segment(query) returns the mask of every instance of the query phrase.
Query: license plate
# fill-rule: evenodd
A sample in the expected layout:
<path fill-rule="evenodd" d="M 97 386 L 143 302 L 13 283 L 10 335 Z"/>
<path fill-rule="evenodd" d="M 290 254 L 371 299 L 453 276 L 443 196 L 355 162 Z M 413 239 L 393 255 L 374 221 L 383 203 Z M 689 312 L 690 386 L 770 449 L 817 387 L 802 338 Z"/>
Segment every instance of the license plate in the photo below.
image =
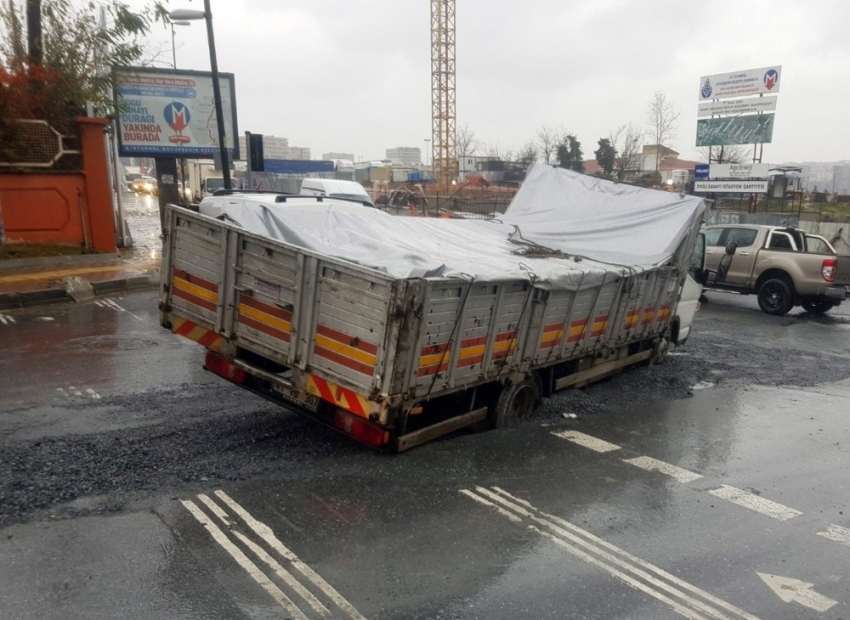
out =
<path fill-rule="evenodd" d="M 319 403 L 319 398 L 312 394 L 293 389 L 289 389 L 281 387 L 275 385 L 273 388 L 275 393 L 282 398 L 299 406 L 304 407 L 314 412 L 317 411 Z"/>

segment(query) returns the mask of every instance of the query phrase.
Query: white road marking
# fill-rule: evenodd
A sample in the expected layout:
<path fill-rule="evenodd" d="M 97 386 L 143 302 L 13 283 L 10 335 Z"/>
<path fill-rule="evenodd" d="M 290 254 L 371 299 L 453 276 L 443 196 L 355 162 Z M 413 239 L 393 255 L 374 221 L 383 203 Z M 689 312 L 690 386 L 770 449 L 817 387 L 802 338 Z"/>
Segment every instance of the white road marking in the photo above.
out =
<path fill-rule="evenodd" d="M 571 430 L 566 430 L 551 433 L 558 437 L 572 442 L 584 447 L 600 453 L 604 453 L 613 451 L 620 450 L 620 446 L 616 445 L 580 432 Z"/>
<path fill-rule="evenodd" d="M 806 607 L 822 613 L 837 605 L 836 601 L 818 593 L 812 589 L 814 584 L 791 578 L 764 573 L 756 572 L 759 576 L 781 600 L 787 603 L 796 602 Z"/>
<path fill-rule="evenodd" d="M 828 527 L 824 530 L 818 532 L 818 535 L 833 541 L 841 543 L 847 546 L 850 546 L 850 529 L 845 528 L 834 524 L 828 524 Z"/>
<path fill-rule="evenodd" d="M 293 617 L 302 620 L 307 620 L 307 618 L 286 594 L 272 582 L 268 578 L 216 525 L 209 520 L 196 504 L 189 500 L 181 500 L 182 503 L 202 526 L 206 529 L 217 543 L 228 552 L 235 561 L 277 602 Z"/>
<path fill-rule="evenodd" d="M 577 526 L 562 519 L 539 510 L 526 501 L 515 497 L 498 487 L 493 487 L 492 491 L 482 487 L 476 487 L 476 492 L 533 522 L 529 527 L 578 557 L 600 568 L 629 585 L 667 604 L 683 617 L 695 619 L 715 618 L 719 619 L 742 618 L 749 620 L 758 620 L 755 616 L 684 581 L 654 566 Z"/>
<path fill-rule="evenodd" d="M 114 310 L 117 312 L 123 312 L 139 320 L 143 320 L 141 318 L 134 314 L 130 312 L 111 298 L 105 298 L 95 302 L 98 306 Z"/>
<path fill-rule="evenodd" d="M 734 487 L 722 484 L 721 488 L 710 490 L 709 493 L 719 498 L 727 500 L 744 507 L 781 521 L 784 521 L 803 514 L 802 512 Z"/>
<path fill-rule="evenodd" d="M 318 612 L 323 616 L 328 616 L 330 612 L 316 597 L 299 582 L 281 565 L 258 545 L 236 530 L 232 529 L 233 523 L 225 512 L 209 496 L 201 494 L 197 496 L 229 530 L 234 535 L 258 557 L 264 562 L 288 585 L 314 608 Z"/>
<path fill-rule="evenodd" d="M 647 471 L 657 471 L 669 476 L 682 483 L 688 483 L 701 478 L 701 475 L 654 458 L 647 456 L 641 456 L 630 459 L 623 459 L 624 462 L 631 464 Z"/>
<path fill-rule="evenodd" d="M 13 317 L 8 315 L 0 315 L 0 323 L 4 324 L 5 325 L 15 324 L 17 320 Z"/>
<path fill-rule="evenodd" d="M 493 508 L 501 514 L 514 522 L 522 522 L 521 518 L 469 490 L 461 488 L 460 493 L 466 495 L 472 499 L 486 506 Z"/>
<path fill-rule="evenodd" d="M 232 510 L 259 536 L 273 549 L 283 557 L 291 562 L 293 566 L 307 578 L 341 609 L 345 611 L 353 620 L 366 620 L 363 616 L 327 582 L 311 568 L 303 562 L 279 540 L 268 526 L 252 517 L 246 510 L 231 498 L 222 490 L 217 490 L 214 494 Z"/>
<path fill-rule="evenodd" d="M 87 387 L 85 389 L 86 394 L 93 399 L 97 399 L 95 400 L 101 399 L 101 396 L 91 388 Z"/>

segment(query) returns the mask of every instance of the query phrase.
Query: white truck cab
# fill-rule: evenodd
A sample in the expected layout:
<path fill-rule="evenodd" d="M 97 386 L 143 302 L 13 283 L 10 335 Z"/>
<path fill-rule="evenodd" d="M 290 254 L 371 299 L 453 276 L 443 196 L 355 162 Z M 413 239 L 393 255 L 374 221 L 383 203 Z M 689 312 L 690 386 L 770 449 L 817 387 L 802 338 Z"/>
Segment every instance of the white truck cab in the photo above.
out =
<path fill-rule="evenodd" d="M 310 195 L 325 196 L 333 198 L 341 198 L 360 201 L 366 203 L 370 206 L 374 206 L 372 199 L 360 183 L 344 180 L 332 179 L 306 178 L 302 180 L 300 192 L 301 195 Z"/>

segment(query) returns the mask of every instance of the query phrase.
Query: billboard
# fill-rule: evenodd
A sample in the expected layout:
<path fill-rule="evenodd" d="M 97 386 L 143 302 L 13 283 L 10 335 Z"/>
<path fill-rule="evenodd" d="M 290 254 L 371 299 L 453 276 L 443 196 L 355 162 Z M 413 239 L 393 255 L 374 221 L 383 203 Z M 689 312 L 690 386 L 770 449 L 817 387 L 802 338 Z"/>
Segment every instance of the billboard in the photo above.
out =
<path fill-rule="evenodd" d="M 765 96 L 763 97 L 726 100 L 711 102 L 706 102 L 698 104 L 698 117 L 705 117 L 715 115 L 728 115 L 751 114 L 763 112 L 775 112 L 778 96 Z"/>
<path fill-rule="evenodd" d="M 699 92 L 699 101 L 707 101 L 713 99 L 723 99 L 768 93 L 773 94 L 778 93 L 780 87 L 781 65 L 728 73 L 700 77 Z"/>
<path fill-rule="evenodd" d="M 212 76 L 210 72 L 148 68 L 120 67 L 114 69 L 115 97 L 118 114 L 119 156 L 170 157 L 212 159 L 219 149 L 218 128 L 214 102 Z M 240 158 L 238 139 L 234 76 L 228 73 L 219 73 L 224 121 L 226 147 L 231 161 Z"/>
<path fill-rule="evenodd" d="M 760 115 L 729 117 L 710 119 L 698 119 L 697 124 L 696 146 L 714 146 L 761 143 L 771 143 L 774 120 L 774 114 L 762 114 Z"/>
<path fill-rule="evenodd" d="M 769 164 L 765 163 L 756 163 L 740 164 L 729 163 L 725 164 L 711 164 L 709 174 L 709 179 L 767 179 L 769 175 Z"/>
<path fill-rule="evenodd" d="M 728 180 L 726 181 L 696 181 L 694 185 L 694 192 L 701 193 L 767 193 L 768 187 L 768 181 L 752 181 Z"/>

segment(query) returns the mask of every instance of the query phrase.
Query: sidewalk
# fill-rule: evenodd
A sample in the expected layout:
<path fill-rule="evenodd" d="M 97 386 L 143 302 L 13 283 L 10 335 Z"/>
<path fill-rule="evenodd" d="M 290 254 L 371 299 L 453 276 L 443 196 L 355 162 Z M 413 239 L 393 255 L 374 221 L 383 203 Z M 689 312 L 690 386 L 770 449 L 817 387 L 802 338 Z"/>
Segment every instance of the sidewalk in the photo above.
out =
<path fill-rule="evenodd" d="M 79 300 L 89 297 L 132 288 L 154 286 L 158 283 L 162 246 L 160 237 L 158 207 L 149 197 L 135 197 L 131 194 L 125 194 L 125 214 L 135 247 L 120 250 L 118 254 L 65 256 L 0 261 L 0 310 L 18 307 Z"/>

